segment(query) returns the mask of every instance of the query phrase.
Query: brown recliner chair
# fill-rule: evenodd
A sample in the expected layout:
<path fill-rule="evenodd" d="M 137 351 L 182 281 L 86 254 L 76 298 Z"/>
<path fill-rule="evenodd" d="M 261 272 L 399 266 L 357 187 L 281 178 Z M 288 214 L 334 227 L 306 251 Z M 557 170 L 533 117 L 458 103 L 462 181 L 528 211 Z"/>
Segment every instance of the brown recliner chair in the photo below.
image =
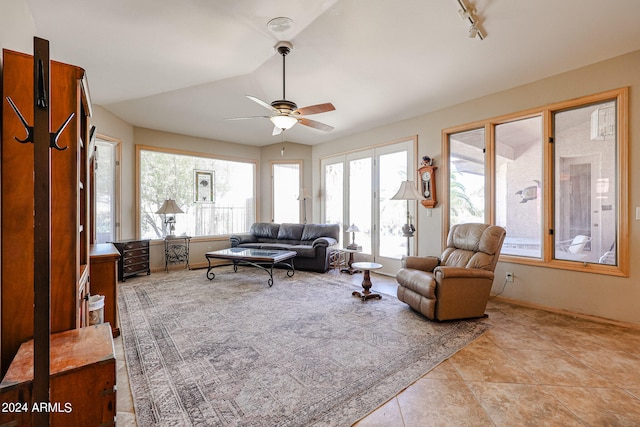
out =
<path fill-rule="evenodd" d="M 506 233 L 503 227 L 471 223 L 454 225 L 449 232 L 446 248 L 440 257 L 403 257 L 403 268 L 398 271 L 396 278 L 398 283 L 397 294 L 398 299 L 406 303 L 412 308 L 432 320 L 445 320 L 482 317 L 488 301 L 494 277 L 494 271 Z"/>

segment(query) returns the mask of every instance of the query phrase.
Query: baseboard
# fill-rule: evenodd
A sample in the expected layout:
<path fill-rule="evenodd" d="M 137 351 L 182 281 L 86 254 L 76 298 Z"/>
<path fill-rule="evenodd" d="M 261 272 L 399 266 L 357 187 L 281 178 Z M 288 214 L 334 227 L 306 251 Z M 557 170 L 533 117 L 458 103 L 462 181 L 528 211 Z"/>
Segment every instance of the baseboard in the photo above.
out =
<path fill-rule="evenodd" d="M 613 325 L 638 330 L 640 330 L 640 324 L 633 323 L 614 320 L 586 314 L 578 313 L 567 310 L 550 307 L 536 304 L 520 300 L 512 299 L 500 296 L 496 296 L 491 299 L 518 306 L 540 310 L 563 315 L 582 319 L 604 324 Z"/>

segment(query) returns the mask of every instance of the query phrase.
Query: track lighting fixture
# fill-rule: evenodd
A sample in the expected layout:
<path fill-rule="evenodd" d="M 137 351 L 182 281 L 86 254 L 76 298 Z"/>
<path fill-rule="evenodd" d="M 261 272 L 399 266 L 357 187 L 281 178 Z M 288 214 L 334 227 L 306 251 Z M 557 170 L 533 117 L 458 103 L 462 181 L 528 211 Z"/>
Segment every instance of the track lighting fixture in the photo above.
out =
<path fill-rule="evenodd" d="M 475 14 L 473 9 L 469 8 L 464 4 L 463 0 L 457 0 L 460 9 L 457 11 L 463 21 L 468 21 L 470 25 L 468 28 L 468 38 L 478 38 L 483 41 L 486 36 L 483 31 L 479 27 L 480 21 Z"/>
<path fill-rule="evenodd" d="M 471 38 L 476 38 L 478 34 L 478 30 L 475 24 L 473 24 L 469 27 L 468 32 L 468 37 Z"/>

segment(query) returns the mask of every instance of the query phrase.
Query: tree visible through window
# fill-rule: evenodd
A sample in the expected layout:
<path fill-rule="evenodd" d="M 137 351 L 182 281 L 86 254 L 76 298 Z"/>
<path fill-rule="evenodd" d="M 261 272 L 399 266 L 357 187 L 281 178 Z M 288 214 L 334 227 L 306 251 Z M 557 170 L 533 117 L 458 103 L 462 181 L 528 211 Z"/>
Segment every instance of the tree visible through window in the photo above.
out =
<path fill-rule="evenodd" d="M 140 233 L 141 238 L 162 239 L 164 231 L 163 216 L 155 213 L 166 199 L 174 199 L 184 213 L 175 215 L 175 235 L 206 236 L 224 235 L 247 231 L 255 219 L 255 164 L 251 162 L 237 161 L 209 157 L 188 153 L 167 152 L 148 147 L 139 148 L 139 199 Z M 213 200 L 207 200 L 202 195 L 201 181 L 203 176 L 209 177 L 214 187 L 208 194 L 215 194 Z"/>

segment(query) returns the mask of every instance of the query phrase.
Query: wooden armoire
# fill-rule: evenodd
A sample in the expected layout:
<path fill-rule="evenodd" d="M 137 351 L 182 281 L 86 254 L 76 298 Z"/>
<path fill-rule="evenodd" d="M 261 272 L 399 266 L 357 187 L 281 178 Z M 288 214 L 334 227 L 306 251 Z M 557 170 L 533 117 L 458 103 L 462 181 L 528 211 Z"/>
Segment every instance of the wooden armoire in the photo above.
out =
<path fill-rule="evenodd" d="M 52 133 L 56 131 L 73 111 L 74 116 L 60 136 L 56 144 L 67 149 L 51 151 L 51 334 L 85 326 L 87 319 L 87 302 L 85 297 L 89 292 L 89 198 L 88 147 L 90 104 L 84 69 L 51 60 L 49 106 Z M 7 100 L 9 96 L 29 124 L 33 124 L 33 56 L 4 49 L 3 54 L 1 200 L 2 227 L 1 260 L 1 372 L 4 376 L 21 344 L 33 338 L 34 324 L 34 270 L 39 267 L 34 265 L 34 148 L 32 142 L 21 143 L 16 139 L 26 139 L 27 131 Z"/>

